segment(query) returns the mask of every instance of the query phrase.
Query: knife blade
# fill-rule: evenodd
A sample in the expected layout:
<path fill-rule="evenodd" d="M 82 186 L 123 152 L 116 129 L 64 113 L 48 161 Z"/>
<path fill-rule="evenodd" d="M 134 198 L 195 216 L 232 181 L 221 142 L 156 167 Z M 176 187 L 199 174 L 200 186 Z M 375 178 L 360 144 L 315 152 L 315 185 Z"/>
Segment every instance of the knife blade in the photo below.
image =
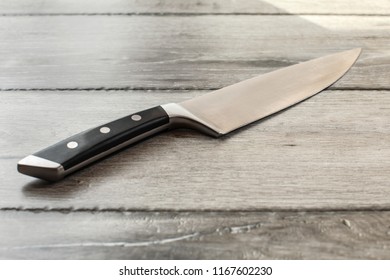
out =
<path fill-rule="evenodd" d="M 191 128 L 214 137 L 219 137 L 239 128 L 289 107 L 318 93 L 332 84 L 344 75 L 355 62 L 362 50 L 358 48 L 318 58 L 290 66 L 243 81 L 180 103 L 171 103 L 147 109 L 85 131 L 70 137 L 24 158 L 18 162 L 17 168 L 20 173 L 50 181 L 56 181 L 73 172 L 93 162 L 118 150 L 152 135 L 168 129 L 181 128 Z"/>

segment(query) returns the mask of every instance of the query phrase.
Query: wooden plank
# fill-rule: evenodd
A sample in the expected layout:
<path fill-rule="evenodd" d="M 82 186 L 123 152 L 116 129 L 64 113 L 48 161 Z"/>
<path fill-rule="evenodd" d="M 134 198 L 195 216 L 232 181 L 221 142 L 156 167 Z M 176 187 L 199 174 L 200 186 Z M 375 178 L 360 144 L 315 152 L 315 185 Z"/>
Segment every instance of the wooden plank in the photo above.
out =
<path fill-rule="evenodd" d="M 132 91 L 88 91 L 52 92 L 27 91 L 23 92 L 3 92 L 0 107 L 1 146 L 0 175 L 2 182 L 0 193 L 0 207 L 5 208 L 128 209 L 220 210 L 287 209 L 332 209 L 337 208 L 382 209 L 390 207 L 390 121 L 390 91 L 330 91 L 324 92 L 286 111 L 220 139 L 213 139 L 195 132 L 183 130 L 165 133 L 123 151 L 53 185 L 48 185 L 16 172 L 16 164 L 19 159 L 57 141 L 80 131 L 145 108 L 164 103 L 176 102 L 205 93 L 202 91 L 158 91 L 154 92 Z"/>
<path fill-rule="evenodd" d="M 390 55 L 389 19 L 381 16 L 273 16 L 196 16 L 174 17 L 158 16 L 126 17 L 88 16 L 68 17 L 64 16 L 46 17 L 0 17 L 0 88 L 5 89 L 27 89 L 82 88 L 86 89 L 107 88 L 148 88 L 202 89 L 219 88 L 250 77 L 296 63 L 331 53 L 356 47 L 363 47 L 364 51 L 358 62 L 346 76 L 337 83 L 334 88 L 357 89 L 389 89 Z"/>
<path fill-rule="evenodd" d="M 232 213 L 228 212 L 212 213 L 192 213 L 92 212 L 71 212 L 67 213 L 47 212 L 25 212 L 3 211 L 0 214 L 2 238 L 0 240 L 0 259 L 7 259 L 386 259 L 390 258 L 389 212 L 340 212 L 312 213 L 296 212 Z"/>
<path fill-rule="evenodd" d="M 319 0 L 314 3 L 309 0 L 292 1 L 286 0 L 280 0 L 276 1 L 264 0 L 260 1 L 256 0 L 237 1 L 233 0 L 188 0 L 184 1 L 180 0 L 151 0 L 147 1 L 141 0 L 85 0 L 81 2 L 76 0 L 53 0 L 49 1 L 39 0 L 25 0 L 21 1 L 5 0 L 0 1 L 0 10 L 2 14 L 39 14 L 46 13 L 50 14 L 55 13 L 89 13 L 93 14 L 100 13 L 112 13 L 116 14 L 133 13 L 137 14 L 148 13 L 168 14 L 172 13 L 209 14 L 238 14 L 322 14 L 370 14 L 381 15 L 390 14 L 390 6 L 388 0 L 361 0 L 352 4 L 347 0 L 331 1 Z"/>

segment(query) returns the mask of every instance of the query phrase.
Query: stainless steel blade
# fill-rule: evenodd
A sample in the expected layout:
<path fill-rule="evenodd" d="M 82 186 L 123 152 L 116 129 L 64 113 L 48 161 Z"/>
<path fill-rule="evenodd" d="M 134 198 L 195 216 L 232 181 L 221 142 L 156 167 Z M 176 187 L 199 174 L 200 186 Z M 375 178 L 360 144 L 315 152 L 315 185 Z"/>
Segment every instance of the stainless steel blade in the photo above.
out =
<path fill-rule="evenodd" d="M 189 119 L 196 119 L 197 122 L 208 127 L 222 135 L 291 106 L 318 93 L 332 84 L 345 74 L 359 56 L 361 49 L 350 50 L 326 56 L 291 66 L 250 79 L 241 82 L 204 95 L 177 104 L 184 109 Z M 182 111 L 180 115 L 184 115 Z"/>

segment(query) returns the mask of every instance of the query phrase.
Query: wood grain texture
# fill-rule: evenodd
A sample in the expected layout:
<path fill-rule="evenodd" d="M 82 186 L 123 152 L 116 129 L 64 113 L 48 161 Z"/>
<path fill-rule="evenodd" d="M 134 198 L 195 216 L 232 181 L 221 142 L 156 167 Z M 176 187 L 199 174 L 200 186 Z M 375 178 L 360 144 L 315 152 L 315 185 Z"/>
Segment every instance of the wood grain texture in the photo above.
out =
<path fill-rule="evenodd" d="M 390 89 L 390 81 L 388 75 L 390 68 L 390 22 L 387 17 L 379 16 L 271 16 L 249 16 L 225 15 L 223 16 L 192 16 L 176 17 L 154 16 L 130 17 L 124 16 L 68 17 L 64 16 L 44 17 L 0 17 L 0 88 L 4 90 L 17 89 L 108 89 L 112 88 L 129 89 L 215 89 L 267 72 L 286 66 L 328 54 L 357 47 L 363 47 L 363 53 L 357 63 L 345 77 L 335 84 L 333 88 L 344 89 Z"/>
<path fill-rule="evenodd" d="M 3 14 L 25 14 L 29 15 L 34 14 L 63 14 L 70 13 L 74 14 L 83 13 L 97 14 L 95 13 L 114 14 L 133 13 L 138 14 L 149 13 L 166 14 L 174 13 L 201 14 L 265 14 L 358 14 L 390 15 L 390 9 L 387 0 L 363 0 L 352 3 L 348 0 L 328 1 L 322 0 L 314 2 L 309 0 L 292 1 L 286 0 L 271 1 L 269 0 L 247 0 L 243 1 L 227 0 L 159 0 L 85 0 L 81 1 L 73 0 L 53 0 L 49 1 L 39 0 L 25 0 L 21 1 L 5 0 L 0 1 L 0 12 Z"/>
<path fill-rule="evenodd" d="M 0 229 L 4 235 L 0 240 L 0 259 L 7 259 L 390 259 L 390 212 L 342 212 L 312 213 L 296 212 L 232 213 L 228 212 L 208 213 L 153 213 L 137 212 L 133 213 L 123 212 L 71 212 L 67 213 L 47 212 L 24 212 L 2 211 L 0 215 Z M 28 233 L 19 230 L 28 227 Z"/>
<path fill-rule="evenodd" d="M 48 185 L 16 172 L 16 162 L 23 157 L 78 132 L 139 110 L 161 104 L 179 101 L 205 93 L 193 91 L 182 92 L 172 91 L 145 92 L 141 91 L 28 92 L 2 92 L 2 101 L 0 109 L 1 145 L 3 149 L 0 172 L 2 180 L 1 196 L 8 199 L 0 201 L 0 206 L 4 208 L 24 208 L 131 209 L 208 210 L 303 209 L 329 209 L 340 208 L 381 209 L 390 207 L 390 95 L 388 91 L 326 91 L 290 109 L 219 139 L 213 139 L 192 131 L 178 130 L 162 134 L 121 152 L 52 185 Z"/>
<path fill-rule="evenodd" d="M 168 0 L 51 0 L 2 0 L 0 6 L 0 123 L 0 259 L 390 259 L 390 20 L 390 4 L 389 0 L 335 1 L 300 1 Z M 170 102 L 178 102 L 265 72 L 327 54 L 361 46 L 363 53 L 351 71 L 327 91 L 281 113 L 249 126 L 221 139 L 213 139 L 189 130 L 176 130 L 152 138 L 103 160 L 55 184 L 48 184 L 17 173 L 16 162 L 23 157 L 77 132 L 145 108 Z"/>

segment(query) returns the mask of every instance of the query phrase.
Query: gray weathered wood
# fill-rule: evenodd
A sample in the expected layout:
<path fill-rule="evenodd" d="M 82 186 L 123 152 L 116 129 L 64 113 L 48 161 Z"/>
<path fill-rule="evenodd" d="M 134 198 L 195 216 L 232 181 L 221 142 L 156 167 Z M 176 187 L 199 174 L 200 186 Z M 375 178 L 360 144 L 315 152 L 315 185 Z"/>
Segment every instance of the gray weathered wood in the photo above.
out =
<path fill-rule="evenodd" d="M 337 82 L 334 88 L 347 88 L 386 89 L 390 88 L 389 72 L 390 68 L 390 33 L 390 22 L 386 16 L 281 16 L 229 16 L 195 16 L 177 17 L 153 16 L 147 17 L 105 16 L 91 17 L 87 16 L 75 17 L 0 17 L 0 89 L 90 88 L 186 88 L 199 89 L 219 88 L 262 73 L 327 54 L 360 46 L 365 50 L 358 62 L 344 78 Z"/>
<path fill-rule="evenodd" d="M 8 198 L 0 201 L 0 207 L 21 208 L 102 208 L 198 210 L 205 209 L 235 210 L 292 208 L 296 209 L 363 208 L 390 208 L 390 96 L 389 91 L 326 91 L 286 111 L 220 139 L 214 139 L 189 131 L 174 131 L 157 136 L 104 160 L 53 185 L 47 185 L 16 172 L 16 163 L 21 158 L 68 136 L 89 128 L 142 109 L 160 104 L 180 101 L 205 92 L 141 92 L 105 91 L 89 92 L 28 92 L 2 92 L 2 101 L 0 109 L 1 144 L 3 151 L 0 165 L 0 177 L 2 181 L 0 196 Z"/>
<path fill-rule="evenodd" d="M 271 1 L 247 0 L 243 1 L 227 0 L 148 0 L 85 0 L 81 1 L 73 0 L 53 0 L 49 1 L 39 0 L 24 0 L 20 1 L 8 0 L 2 0 L 0 3 L 0 12 L 3 14 L 36 14 L 55 13 L 59 14 L 74 13 L 112 13 L 116 14 L 131 13 L 165 13 L 179 13 L 200 14 L 204 13 L 221 14 L 231 13 L 258 14 L 364 14 L 386 15 L 390 14 L 390 9 L 387 0 L 361 0 L 352 3 L 348 0 L 329 1 L 321 0 L 315 2 L 308 0 L 293 1 L 285 0 Z"/>
<path fill-rule="evenodd" d="M 389 259 L 390 227 L 390 50 L 390 2 L 386 0 L 338 1 L 280 0 L 276 1 L 190 0 L 128 0 L 20 0 L 2 0 L 0 6 L 0 88 L 9 91 L 0 91 L 0 259 L 330 259 Z M 340 90 L 325 92 L 282 113 L 252 125 L 222 139 L 212 139 L 192 131 L 178 130 L 160 135 L 108 158 L 58 183 L 50 185 L 17 173 L 16 164 L 19 159 L 69 135 L 135 111 L 163 103 L 180 101 L 277 68 L 352 47 L 363 47 L 364 52 L 350 72 L 331 88 Z M 291 210 L 316 209 L 321 212 L 295 212 Z M 110 88 L 139 90 L 109 91 Z M 97 91 L 76 90 L 101 88 Z"/>
<path fill-rule="evenodd" d="M 0 230 L 3 234 L 0 240 L 0 259 L 179 259 L 390 259 L 390 212 L 344 212 L 310 213 L 298 212 L 232 213 L 228 212 L 210 213 L 152 213 L 138 212 L 134 213 L 122 212 L 69 212 L 65 213 L 49 212 L 24 212 L 2 211 L 0 215 Z M 28 228 L 28 233 L 20 230 L 24 228 Z"/>

